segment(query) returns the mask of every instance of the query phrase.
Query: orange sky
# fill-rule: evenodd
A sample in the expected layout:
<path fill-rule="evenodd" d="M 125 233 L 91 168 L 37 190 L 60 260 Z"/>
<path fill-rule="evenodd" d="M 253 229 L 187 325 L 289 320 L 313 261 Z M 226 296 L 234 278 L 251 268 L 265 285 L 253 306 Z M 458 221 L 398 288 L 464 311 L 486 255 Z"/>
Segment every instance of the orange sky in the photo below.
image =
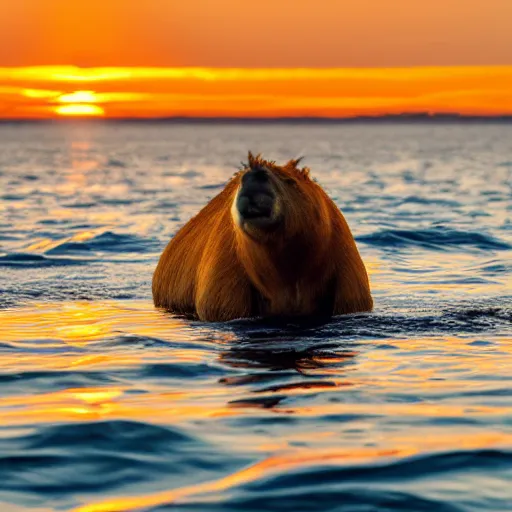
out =
<path fill-rule="evenodd" d="M 426 2 L 404 0 L 343 2 L 338 0 L 260 0 L 248 3 L 237 0 L 27 0 L 0 2 L 0 118 L 27 117 L 52 117 L 65 114 L 84 114 L 113 116 L 224 115 L 316 115 L 339 116 L 424 111 L 455 111 L 468 114 L 512 114 L 512 0 L 430 0 Z"/>
<path fill-rule="evenodd" d="M 320 116 L 337 117 L 423 111 L 438 112 L 457 112 L 468 115 L 487 115 L 512 114 L 512 66 L 490 67 L 453 67 L 369 69 L 264 69 L 176 68 L 98 68 L 48 67 L 0 68 L 0 97 L 3 101 L 0 118 L 55 117 L 60 115 L 87 114 L 115 117 L 208 116 Z"/>

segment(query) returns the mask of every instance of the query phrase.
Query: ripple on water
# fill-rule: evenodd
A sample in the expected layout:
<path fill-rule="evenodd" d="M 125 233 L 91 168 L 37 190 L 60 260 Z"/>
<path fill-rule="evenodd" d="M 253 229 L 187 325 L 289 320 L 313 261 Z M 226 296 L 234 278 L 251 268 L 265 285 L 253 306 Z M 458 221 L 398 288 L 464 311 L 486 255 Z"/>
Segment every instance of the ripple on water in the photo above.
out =
<path fill-rule="evenodd" d="M 432 481 L 432 474 L 439 478 L 450 473 L 456 482 L 465 480 L 476 484 L 473 475 L 481 470 L 491 475 L 511 468 L 512 460 L 510 450 L 473 450 L 442 452 L 418 456 L 408 456 L 406 451 L 392 450 L 380 453 L 376 463 L 369 463 L 367 458 L 372 458 L 372 449 L 361 450 L 356 457 L 351 453 L 301 453 L 271 457 L 219 480 L 166 492 L 137 497 L 107 501 L 78 510 L 86 512 L 137 510 L 204 510 L 261 511 L 263 495 L 267 510 L 350 512 L 365 511 L 372 512 L 404 510 L 424 511 L 439 510 L 450 512 L 478 509 L 482 507 L 496 510 L 507 503 L 505 493 L 498 499 L 486 496 L 485 490 L 477 499 L 461 494 L 459 485 L 439 485 L 438 480 Z"/>
<path fill-rule="evenodd" d="M 128 166 L 127 165 L 124 161 L 117 159 L 112 158 L 107 161 L 107 166 L 110 167 L 126 168 Z"/>
<path fill-rule="evenodd" d="M 37 254 L 25 253 L 13 253 L 0 256 L 0 267 L 27 268 L 33 267 L 36 268 L 41 268 L 65 266 L 81 265 L 87 263 L 84 260 L 72 258 L 56 258 Z"/>
<path fill-rule="evenodd" d="M 75 236 L 68 240 L 61 243 L 55 242 L 49 242 L 52 247 L 41 254 L 27 252 L 11 253 L 0 256 L 0 266 L 17 268 L 21 267 L 28 268 L 41 268 L 87 264 L 98 260 L 95 256 L 107 253 L 121 256 L 128 253 L 145 254 L 153 253 L 159 249 L 161 245 L 155 238 L 145 237 L 129 234 L 124 234 L 106 231 L 85 240 L 74 240 Z M 39 233 L 43 236 L 47 236 L 50 240 L 53 233 Z M 80 257 L 86 255 L 87 257 Z"/>
<path fill-rule="evenodd" d="M 87 252 L 91 251 L 98 252 L 104 252 L 121 253 L 130 252 L 143 253 L 156 251 L 160 244 L 156 239 L 143 237 L 131 234 L 124 234 L 106 231 L 87 240 L 78 242 L 74 241 L 62 243 L 46 252 L 51 255 L 54 254 L 59 255 L 80 252 Z"/>
<path fill-rule="evenodd" d="M 129 485 L 133 490 L 140 489 L 147 482 L 164 481 L 170 477 L 175 485 L 186 485 L 192 467 L 196 478 L 205 479 L 212 476 L 218 471 L 229 470 L 233 462 L 226 463 L 221 455 L 212 447 L 179 428 L 125 420 L 78 422 L 67 424 L 58 424 L 30 430 L 30 432 L 9 436 L 9 429 L 0 441 L 0 492 L 35 494 L 48 502 L 57 501 L 60 496 L 70 496 L 76 493 L 110 491 Z"/>
<path fill-rule="evenodd" d="M 403 230 L 392 229 L 382 230 L 371 234 L 358 236 L 357 240 L 364 243 L 384 248 L 419 247 L 442 251 L 447 250 L 455 250 L 462 246 L 473 247 L 482 250 L 508 250 L 512 248 L 511 245 L 494 237 L 477 232 L 462 231 L 440 226 L 436 226 L 429 229 Z"/>

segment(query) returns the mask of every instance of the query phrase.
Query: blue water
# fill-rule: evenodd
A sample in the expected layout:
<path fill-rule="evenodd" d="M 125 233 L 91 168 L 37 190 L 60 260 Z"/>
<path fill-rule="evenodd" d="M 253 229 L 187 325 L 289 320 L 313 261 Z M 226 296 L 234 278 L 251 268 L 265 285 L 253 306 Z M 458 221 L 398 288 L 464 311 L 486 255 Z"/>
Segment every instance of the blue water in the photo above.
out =
<path fill-rule="evenodd" d="M 512 124 L 248 125 L 62 123 L 31 125 L 0 125 L 0 510 L 176 511 L 491 511 L 512 510 Z M 172 235 L 214 195 L 234 172 L 249 148 L 279 162 L 303 154 L 314 175 L 344 212 L 370 274 L 376 307 L 374 313 L 337 318 L 327 325 L 306 328 L 247 320 L 218 325 L 186 321 L 152 308 L 150 279 L 160 253 Z"/>

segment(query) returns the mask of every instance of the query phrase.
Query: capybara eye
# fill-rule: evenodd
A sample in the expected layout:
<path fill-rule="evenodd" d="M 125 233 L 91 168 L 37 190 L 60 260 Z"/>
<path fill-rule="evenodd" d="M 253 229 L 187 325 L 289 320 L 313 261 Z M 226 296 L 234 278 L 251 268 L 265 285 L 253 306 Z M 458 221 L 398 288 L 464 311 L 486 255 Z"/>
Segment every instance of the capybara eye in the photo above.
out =
<path fill-rule="evenodd" d="M 285 183 L 293 185 L 296 185 L 297 183 L 295 179 L 293 178 L 286 178 L 284 179 Z"/>

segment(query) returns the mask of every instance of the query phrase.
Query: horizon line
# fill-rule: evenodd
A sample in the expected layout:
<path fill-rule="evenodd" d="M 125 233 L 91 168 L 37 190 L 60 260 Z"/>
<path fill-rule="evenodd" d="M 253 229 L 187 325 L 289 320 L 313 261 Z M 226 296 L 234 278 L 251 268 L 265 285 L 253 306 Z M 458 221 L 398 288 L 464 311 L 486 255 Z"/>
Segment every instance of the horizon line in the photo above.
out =
<path fill-rule="evenodd" d="M 471 121 L 512 121 L 512 114 L 499 115 L 446 113 L 437 113 L 419 112 L 411 113 L 372 115 L 363 115 L 342 117 L 318 116 L 268 116 L 260 117 L 238 116 L 170 116 L 142 117 L 138 116 L 112 117 L 75 116 L 46 118 L 0 118 L 0 124 L 47 123 L 91 122 L 96 123 L 113 123 L 132 122 L 136 123 L 167 122 L 172 123 L 193 122 L 214 123 L 218 122 L 241 123 L 287 122 L 308 123 L 346 123 L 366 121 L 371 122 L 396 121 L 439 122 L 460 121 L 464 122 Z"/>

